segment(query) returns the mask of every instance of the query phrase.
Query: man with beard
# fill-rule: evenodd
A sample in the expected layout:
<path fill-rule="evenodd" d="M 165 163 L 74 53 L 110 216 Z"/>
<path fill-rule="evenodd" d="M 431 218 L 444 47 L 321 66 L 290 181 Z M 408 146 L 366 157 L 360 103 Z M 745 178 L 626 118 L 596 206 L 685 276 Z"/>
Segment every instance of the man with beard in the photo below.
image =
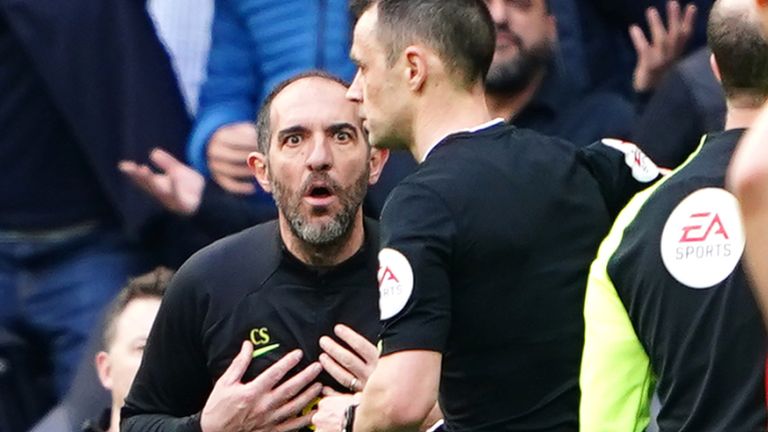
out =
<path fill-rule="evenodd" d="M 496 44 L 493 61 L 486 80 L 486 97 L 493 115 L 506 119 L 517 127 L 528 128 L 547 135 L 556 136 L 570 141 L 581 147 L 605 137 L 628 138 L 633 116 L 632 106 L 616 94 L 599 92 L 585 95 L 572 80 L 564 74 L 564 68 L 557 61 L 556 49 L 557 33 L 555 17 L 551 14 L 546 0 L 509 1 L 505 0 L 485 0 L 496 27 Z"/>
<path fill-rule="evenodd" d="M 312 403 L 324 386 L 340 390 L 360 390 L 378 354 L 371 342 L 379 331 L 376 278 L 378 244 L 375 224 L 363 218 L 361 204 L 367 185 L 376 181 L 389 153 L 369 148 L 355 104 L 345 99 L 346 83 L 318 71 L 283 82 L 266 100 L 257 120 L 259 153 L 251 153 L 247 162 L 262 187 L 274 195 L 279 212 L 277 221 L 259 225 L 219 241 L 197 253 L 180 268 L 169 287 L 148 340 L 142 364 L 122 412 L 124 431 L 185 431 L 294 430 L 308 425 Z M 345 349 L 326 335 L 335 333 L 353 352 Z"/>

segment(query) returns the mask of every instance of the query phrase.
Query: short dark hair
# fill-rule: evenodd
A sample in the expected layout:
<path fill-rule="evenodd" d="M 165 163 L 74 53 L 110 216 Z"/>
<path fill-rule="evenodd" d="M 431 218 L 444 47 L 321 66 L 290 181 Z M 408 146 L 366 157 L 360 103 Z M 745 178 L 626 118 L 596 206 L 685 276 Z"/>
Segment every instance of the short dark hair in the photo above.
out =
<path fill-rule="evenodd" d="M 493 58 L 495 47 L 495 27 L 491 16 L 483 0 L 352 0 L 350 7 L 353 13 L 358 18 L 371 7 L 377 7 L 378 15 L 378 37 L 386 49 L 389 66 L 394 64 L 404 48 L 418 39 L 436 51 L 450 72 L 456 74 L 467 87 L 484 81 Z"/>
<path fill-rule="evenodd" d="M 727 98 L 740 97 L 750 97 L 754 99 L 755 106 L 760 105 L 768 98 L 768 44 L 762 30 L 757 11 L 751 11 L 749 7 L 757 7 L 752 4 L 746 5 L 724 5 L 722 0 L 718 0 L 713 6 L 710 13 L 707 29 L 708 44 L 716 60 L 720 72 L 722 85 Z"/>
<path fill-rule="evenodd" d="M 118 319 L 132 301 L 145 298 L 153 298 L 162 299 L 166 289 L 174 273 L 171 269 L 160 266 L 149 272 L 131 279 L 110 304 L 104 319 L 104 329 L 102 335 L 102 345 L 104 349 L 108 349 L 114 341 L 116 330 L 116 324 Z"/>
<path fill-rule="evenodd" d="M 271 105 L 275 98 L 287 87 L 293 83 L 302 79 L 315 77 L 328 80 L 339 84 L 345 88 L 349 88 L 350 83 L 338 77 L 324 71 L 316 70 L 311 70 L 296 75 L 279 83 L 269 94 L 265 99 L 256 117 L 257 144 L 259 152 L 267 156 L 269 150 L 271 137 Z"/>

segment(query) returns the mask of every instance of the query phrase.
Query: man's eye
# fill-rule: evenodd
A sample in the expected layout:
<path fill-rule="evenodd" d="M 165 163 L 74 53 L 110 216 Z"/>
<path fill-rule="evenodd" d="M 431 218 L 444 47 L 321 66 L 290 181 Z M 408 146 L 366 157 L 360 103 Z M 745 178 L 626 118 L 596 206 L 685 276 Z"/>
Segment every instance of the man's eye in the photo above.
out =
<path fill-rule="evenodd" d="M 348 132 L 340 131 L 335 134 L 335 139 L 340 142 L 348 142 L 352 139 L 352 135 Z"/>
<path fill-rule="evenodd" d="M 302 140 L 301 136 L 297 135 L 293 135 L 286 137 L 284 141 L 284 144 L 289 145 L 296 145 L 300 144 Z"/>

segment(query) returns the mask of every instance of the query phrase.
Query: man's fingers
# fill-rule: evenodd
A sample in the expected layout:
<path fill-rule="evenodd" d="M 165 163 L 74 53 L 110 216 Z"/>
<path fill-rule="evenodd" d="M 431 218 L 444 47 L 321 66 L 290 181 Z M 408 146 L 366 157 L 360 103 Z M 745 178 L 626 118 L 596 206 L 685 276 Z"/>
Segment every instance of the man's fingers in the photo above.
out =
<path fill-rule="evenodd" d="M 342 395 L 342 393 L 337 391 L 331 387 L 327 386 L 324 386 L 322 390 L 322 396 L 325 397 L 337 396 Z"/>
<path fill-rule="evenodd" d="M 666 3 L 667 17 L 667 29 L 668 33 L 674 37 L 680 32 L 681 28 L 681 17 L 680 19 L 681 11 L 680 5 L 676 0 L 671 0 Z"/>
<path fill-rule="evenodd" d="M 265 370 L 250 382 L 247 385 L 251 391 L 264 393 L 274 388 L 277 383 L 293 368 L 298 364 L 302 357 L 302 352 L 299 350 L 294 350 L 284 356 Z"/>
<path fill-rule="evenodd" d="M 214 160 L 209 161 L 209 168 L 211 172 L 214 172 L 220 175 L 232 178 L 238 178 L 252 180 L 254 177 L 249 167 L 243 162 L 243 164 L 236 164 Z"/>
<path fill-rule="evenodd" d="M 665 42 L 667 34 L 663 21 L 658 11 L 653 7 L 651 7 L 646 10 L 646 16 L 651 34 L 652 46 L 661 47 Z"/>
<path fill-rule="evenodd" d="M 693 4 L 688 4 L 685 9 L 681 25 L 680 31 L 682 35 L 680 39 L 681 45 L 679 48 L 681 52 L 694 30 L 695 21 L 697 13 L 697 7 Z"/>
<path fill-rule="evenodd" d="M 145 165 L 139 165 L 131 161 L 121 161 L 118 168 L 126 175 L 138 186 L 143 190 L 161 201 L 165 198 L 160 187 L 155 183 L 159 183 L 158 175 L 152 172 L 150 168 Z"/>
<path fill-rule="evenodd" d="M 245 164 L 249 153 L 257 150 L 256 145 L 240 146 L 232 145 L 228 143 L 217 142 L 209 144 L 208 155 L 209 160 L 217 160 L 235 163 L 241 163 Z"/>
<path fill-rule="evenodd" d="M 629 32 L 630 38 L 637 53 L 638 57 L 638 62 L 645 57 L 645 55 L 649 47 L 649 43 L 644 34 L 641 28 L 637 25 L 630 25 Z"/>
<path fill-rule="evenodd" d="M 324 370 L 333 378 L 344 387 L 349 387 L 357 377 L 354 372 L 342 366 L 326 353 L 323 353 L 319 355 L 319 360 Z M 359 385 L 363 385 L 362 381 Z"/>
<path fill-rule="evenodd" d="M 214 174 L 213 177 L 217 184 L 227 191 L 231 193 L 242 195 L 246 195 L 251 194 L 255 192 L 255 187 L 252 182 L 244 182 L 231 179 L 231 178 Z"/>
<path fill-rule="evenodd" d="M 301 412 L 303 408 L 307 407 L 311 402 L 321 394 L 322 386 L 320 383 L 314 383 L 295 398 L 284 404 L 273 412 L 272 417 L 275 421 L 279 421 L 291 417 Z"/>
<path fill-rule="evenodd" d="M 244 341 L 239 352 L 225 372 L 224 372 L 219 380 L 229 384 L 232 384 L 240 381 L 247 368 L 251 361 L 253 349 L 250 341 Z"/>
<path fill-rule="evenodd" d="M 315 410 L 296 418 L 290 419 L 276 426 L 276 432 L 283 432 L 294 431 L 305 427 L 310 425 L 312 417 L 315 413 Z"/>
<path fill-rule="evenodd" d="M 319 363 L 316 362 L 311 364 L 272 391 L 272 396 L 276 405 L 279 406 L 292 399 L 304 388 L 308 385 L 322 372 L 323 368 Z M 317 389 L 319 394 L 321 389 Z"/>
<path fill-rule="evenodd" d="M 154 148 L 150 153 L 150 159 L 153 164 L 158 168 L 167 173 L 168 172 L 179 167 L 186 167 L 182 162 L 177 159 L 172 155 L 164 150 L 159 148 Z"/>
<path fill-rule="evenodd" d="M 363 359 L 367 363 L 375 362 L 378 358 L 378 350 L 374 344 L 364 337 L 347 326 L 342 324 L 339 324 L 334 327 L 334 333 L 352 348 L 357 355 Z"/>

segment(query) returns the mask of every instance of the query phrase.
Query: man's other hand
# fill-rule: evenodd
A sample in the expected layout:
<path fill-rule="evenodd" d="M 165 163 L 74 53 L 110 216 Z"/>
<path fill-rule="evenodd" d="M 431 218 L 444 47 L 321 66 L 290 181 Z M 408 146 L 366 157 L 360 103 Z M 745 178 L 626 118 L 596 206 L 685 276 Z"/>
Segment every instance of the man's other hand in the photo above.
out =
<path fill-rule="evenodd" d="M 155 173 L 147 165 L 137 164 L 132 161 L 121 161 L 118 168 L 141 188 L 151 195 L 166 208 L 175 213 L 188 216 L 196 212 L 200 204 L 205 183 L 203 176 L 190 167 L 184 164 L 165 151 L 155 148 L 150 154 L 150 160 L 161 172 Z"/>
<path fill-rule="evenodd" d="M 632 25 L 629 29 L 629 34 L 637 54 L 637 62 L 633 77 L 633 88 L 638 93 L 650 91 L 656 87 L 666 71 L 677 61 L 684 51 L 685 47 L 693 32 L 694 22 L 696 14 L 696 6 L 692 4 L 687 4 L 683 13 L 678 2 L 672 0 L 667 2 L 667 24 L 666 27 L 657 9 L 653 7 L 646 9 L 646 16 L 651 36 L 651 41 L 647 40 L 640 26 Z"/>
<path fill-rule="evenodd" d="M 328 336 L 321 337 L 319 343 L 324 352 L 319 356 L 319 360 L 323 367 L 334 379 L 353 393 L 361 391 L 364 387 L 369 377 L 375 368 L 379 357 L 378 349 L 365 338 L 345 325 L 340 324 L 335 326 L 334 332 L 351 350 L 343 346 Z"/>
<path fill-rule="evenodd" d="M 246 195 L 255 192 L 252 173 L 247 165 L 247 158 L 250 153 L 258 150 L 256 129 L 252 123 L 242 122 L 222 126 L 213 133 L 207 147 L 207 154 L 208 168 L 213 179 L 224 189 L 234 194 Z"/>
<path fill-rule="evenodd" d="M 200 423 L 203 432 L 275 431 L 279 432 L 297 430 L 309 424 L 314 411 L 298 417 L 298 413 L 321 393 L 322 385 L 318 383 L 310 384 L 322 370 L 321 364 L 313 363 L 280 385 L 278 384 L 288 372 L 298 364 L 302 355 L 300 350 L 290 352 L 251 381 L 246 383 L 240 382 L 252 359 L 253 347 L 247 340 L 229 367 L 217 381 L 201 414 Z"/>

